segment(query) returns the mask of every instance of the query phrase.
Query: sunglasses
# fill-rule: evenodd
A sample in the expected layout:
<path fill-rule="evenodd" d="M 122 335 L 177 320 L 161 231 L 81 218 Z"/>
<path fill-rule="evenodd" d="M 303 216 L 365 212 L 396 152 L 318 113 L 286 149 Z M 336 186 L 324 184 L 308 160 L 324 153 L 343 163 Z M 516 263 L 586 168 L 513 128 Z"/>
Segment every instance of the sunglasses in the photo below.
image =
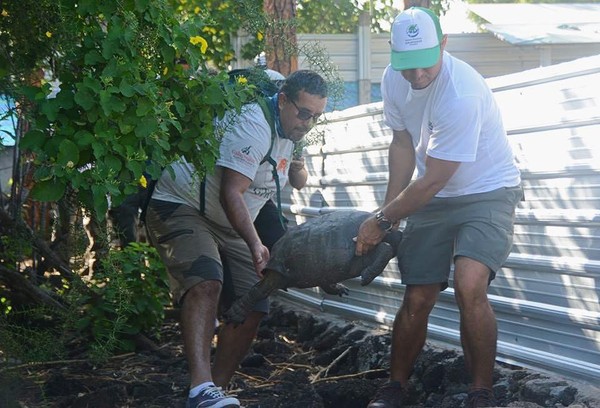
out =
<path fill-rule="evenodd" d="M 301 108 L 290 98 L 288 98 L 297 110 L 298 112 L 296 116 L 299 120 L 306 121 L 310 119 L 316 122 L 322 115 L 322 113 L 313 114 L 308 110 L 305 108 Z"/>

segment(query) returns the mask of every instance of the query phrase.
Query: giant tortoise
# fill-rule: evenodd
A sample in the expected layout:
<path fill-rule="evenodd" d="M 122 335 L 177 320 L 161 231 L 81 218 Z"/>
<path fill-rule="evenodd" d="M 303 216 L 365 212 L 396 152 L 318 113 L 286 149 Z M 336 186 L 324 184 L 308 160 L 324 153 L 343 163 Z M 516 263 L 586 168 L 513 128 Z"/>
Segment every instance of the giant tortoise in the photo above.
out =
<path fill-rule="evenodd" d="M 363 221 L 372 215 L 372 213 L 356 210 L 339 210 L 312 219 L 295 227 L 291 227 L 274 245 L 262 279 L 243 296 L 237 299 L 227 311 L 224 316 L 227 322 L 241 323 L 256 302 L 267 297 L 276 289 L 320 287 L 328 294 L 341 296 L 348 293 L 348 289 L 338 282 L 361 276 L 361 285 L 367 285 L 382 272 L 388 263 L 396 254 L 402 235 L 401 231 L 393 231 L 385 236 L 384 240 L 365 256 L 355 256 L 355 244 L 354 240 Z"/>

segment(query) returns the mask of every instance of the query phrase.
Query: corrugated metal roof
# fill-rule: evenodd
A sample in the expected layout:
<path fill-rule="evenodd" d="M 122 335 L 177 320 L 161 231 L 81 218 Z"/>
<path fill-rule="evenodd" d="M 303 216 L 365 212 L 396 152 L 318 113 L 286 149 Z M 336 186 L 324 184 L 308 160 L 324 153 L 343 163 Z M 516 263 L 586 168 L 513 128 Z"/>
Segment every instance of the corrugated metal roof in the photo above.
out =
<path fill-rule="evenodd" d="M 569 4 L 475 4 L 469 5 L 469 10 L 490 23 L 483 26 L 503 41 L 518 45 L 588 43 L 600 43 L 600 3 L 587 3 Z"/>

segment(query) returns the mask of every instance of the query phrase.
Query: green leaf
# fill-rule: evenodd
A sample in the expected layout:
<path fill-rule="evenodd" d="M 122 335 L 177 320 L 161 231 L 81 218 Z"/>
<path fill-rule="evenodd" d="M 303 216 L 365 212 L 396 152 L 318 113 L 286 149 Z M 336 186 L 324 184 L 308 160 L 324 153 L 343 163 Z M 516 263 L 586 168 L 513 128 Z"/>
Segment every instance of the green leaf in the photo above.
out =
<path fill-rule="evenodd" d="M 187 152 L 189 151 L 193 148 L 194 144 L 194 141 L 191 139 L 182 139 L 178 144 L 179 150 L 180 148 L 183 152 Z"/>
<path fill-rule="evenodd" d="M 42 166 L 44 167 L 38 167 L 34 172 L 34 179 L 38 181 L 44 181 L 51 180 L 53 177 L 52 172 L 50 168 L 46 166 Z"/>
<path fill-rule="evenodd" d="M 135 0 L 135 5 L 136 9 L 138 12 L 142 12 L 146 10 L 148 8 L 149 0 Z"/>
<path fill-rule="evenodd" d="M 204 99 L 208 104 L 213 105 L 221 105 L 224 101 L 224 97 L 222 89 L 216 84 L 211 84 L 205 91 Z"/>
<path fill-rule="evenodd" d="M 138 124 L 135 129 L 135 135 L 139 138 L 145 138 L 149 136 L 157 130 L 158 126 L 156 118 L 149 116 L 143 118 Z"/>
<path fill-rule="evenodd" d="M 110 169 L 116 171 L 114 172 L 118 172 L 121 170 L 122 166 L 121 160 L 117 157 L 113 155 L 108 155 L 104 158 L 104 162 L 106 166 Z"/>
<path fill-rule="evenodd" d="M 93 93 L 99 93 L 103 88 L 102 84 L 101 83 L 98 79 L 90 77 L 85 77 L 83 80 L 83 85 L 93 91 Z"/>
<path fill-rule="evenodd" d="M 124 156 L 138 154 L 140 151 L 139 147 L 137 143 L 137 138 L 134 133 L 129 133 L 124 135 L 119 139 L 119 141 L 120 145 L 124 147 L 125 147 L 127 154 L 123 154 Z"/>
<path fill-rule="evenodd" d="M 83 16 L 94 13 L 96 9 L 96 1 L 94 0 L 80 0 L 77 4 L 79 13 Z"/>
<path fill-rule="evenodd" d="M 74 138 L 78 146 L 83 147 L 88 146 L 93 143 L 95 139 L 93 135 L 89 131 L 85 130 L 80 130 L 75 133 Z"/>
<path fill-rule="evenodd" d="M 130 84 L 127 78 L 123 78 L 120 84 L 119 89 L 122 95 L 126 97 L 131 97 L 135 95 L 135 91 L 134 87 Z"/>
<path fill-rule="evenodd" d="M 133 41 L 137 36 L 137 34 L 135 30 L 134 30 L 130 27 L 125 27 L 125 30 L 123 34 L 123 39 L 129 43 Z"/>
<path fill-rule="evenodd" d="M 111 110 L 111 105 L 110 100 L 111 96 L 109 92 L 105 90 L 100 92 L 99 97 L 100 95 L 100 105 L 102 108 L 104 112 L 105 116 L 110 116 Z"/>
<path fill-rule="evenodd" d="M 86 65 L 96 65 L 97 63 L 101 63 L 105 61 L 105 60 L 100 53 L 96 50 L 92 50 L 85 54 L 84 61 Z"/>
<path fill-rule="evenodd" d="M 23 86 L 22 88 L 21 86 L 21 91 L 25 96 L 27 99 L 31 100 L 35 100 L 37 95 L 38 94 L 40 89 L 39 87 L 29 86 Z"/>
<path fill-rule="evenodd" d="M 107 60 L 111 60 L 113 57 L 119 51 L 120 43 L 117 39 L 108 39 L 108 38 L 102 42 L 102 56 Z M 114 72 L 113 70 L 116 68 L 116 64 L 114 64 L 110 61 L 103 73 L 105 75 L 109 76 L 113 76 Z"/>
<path fill-rule="evenodd" d="M 75 143 L 67 139 L 63 139 L 59 146 L 57 162 L 60 165 L 68 167 L 72 167 L 79 162 L 79 148 Z"/>
<path fill-rule="evenodd" d="M 166 151 L 169 151 L 171 147 L 168 141 L 161 138 L 158 138 L 157 141 L 158 145 Z"/>
<path fill-rule="evenodd" d="M 141 117 L 145 116 L 152 110 L 153 106 L 153 104 L 149 99 L 145 98 L 140 98 L 137 103 L 136 116 Z"/>
<path fill-rule="evenodd" d="M 60 107 L 57 103 L 55 99 L 46 99 L 46 100 L 40 103 L 40 111 L 47 117 L 49 121 L 53 122 L 57 119 L 58 111 Z"/>
<path fill-rule="evenodd" d="M 110 101 L 111 105 L 111 109 L 115 112 L 121 113 L 125 112 L 126 108 L 126 104 L 118 97 L 113 95 Z"/>
<path fill-rule="evenodd" d="M 39 130 L 31 130 L 25 134 L 25 135 L 20 141 L 19 145 L 21 149 L 37 151 L 35 150 L 41 150 L 47 139 L 47 135 L 43 132 Z"/>
<path fill-rule="evenodd" d="M 117 73 L 117 59 L 113 58 L 112 51 L 107 59 L 110 61 L 108 63 L 103 70 L 101 75 L 105 77 L 115 77 Z M 103 54 L 104 56 L 104 52 L 103 50 Z"/>
<path fill-rule="evenodd" d="M 58 201 L 64 194 L 66 187 L 66 183 L 62 180 L 52 179 L 50 180 L 40 181 L 35 184 L 30 193 L 31 198 L 38 201 Z"/>
<path fill-rule="evenodd" d="M 92 186 L 93 198 L 93 204 L 96 215 L 100 221 L 103 221 L 108 210 L 108 202 L 106 193 L 106 189 L 102 186 L 95 185 Z"/>
<path fill-rule="evenodd" d="M 175 51 L 172 47 L 163 47 L 161 50 L 162 55 L 165 61 L 174 61 L 176 56 Z"/>
<path fill-rule="evenodd" d="M 93 141 L 92 146 L 94 152 L 94 156 L 97 157 L 101 157 L 105 154 L 106 150 L 106 146 L 103 144 L 98 142 L 94 142 Z"/>
<path fill-rule="evenodd" d="M 178 101 L 174 101 L 174 106 L 179 116 L 184 116 L 186 112 L 186 107 L 184 103 Z"/>
<path fill-rule="evenodd" d="M 81 90 L 76 92 L 74 98 L 75 102 L 85 110 L 88 111 L 92 109 L 95 103 L 94 97 L 86 90 Z"/>
<path fill-rule="evenodd" d="M 62 91 L 58 92 L 55 99 L 61 110 L 68 110 L 72 109 L 74 105 L 74 101 L 73 100 L 74 96 L 71 90 L 60 90 Z"/>
<path fill-rule="evenodd" d="M 124 122 L 126 121 L 122 120 L 118 122 L 118 124 L 120 132 L 121 133 L 124 135 L 128 134 L 132 131 L 133 131 L 135 127 L 133 124 L 126 123 Z"/>
<path fill-rule="evenodd" d="M 122 38 L 123 36 L 123 31 L 125 28 L 123 25 L 123 20 L 117 16 L 113 16 L 111 23 L 108 28 L 107 38 L 111 40 L 118 40 Z"/>
<path fill-rule="evenodd" d="M 114 184 L 108 183 L 110 184 L 106 184 L 106 189 L 108 194 L 112 196 L 116 197 L 121 195 L 121 193 L 118 186 Z"/>
<path fill-rule="evenodd" d="M 132 172 L 135 179 L 139 179 L 141 177 L 142 173 L 142 166 L 140 162 L 131 160 L 126 163 L 126 167 Z"/>

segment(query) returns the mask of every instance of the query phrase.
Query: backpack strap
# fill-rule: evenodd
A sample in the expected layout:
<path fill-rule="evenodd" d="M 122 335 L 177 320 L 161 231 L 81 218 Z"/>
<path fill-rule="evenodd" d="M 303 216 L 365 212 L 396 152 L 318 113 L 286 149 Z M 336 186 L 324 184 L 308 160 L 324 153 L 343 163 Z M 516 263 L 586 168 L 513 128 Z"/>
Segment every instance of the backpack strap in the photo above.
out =
<path fill-rule="evenodd" d="M 265 156 L 260 163 L 261 165 L 266 162 L 270 163 L 272 167 L 272 173 L 276 186 L 277 205 L 279 216 L 279 220 L 284 229 L 287 229 L 287 224 L 282 212 L 281 203 L 281 191 L 276 161 L 271 157 L 271 153 L 277 133 L 275 128 L 274 115 L 273 109 L 264 97 L 259 97 L 257 101 L 271 129 L 271 142 L 268 150 Z M 205 215 L 205 181 L 203 179 L 200 185 L 200 214 Z"/>
<path fill-rule="evenodd" d="M 261 98 L 259 97 L 257 101 L 271 129 L 271 142 L 268 150 L 264 158 L 260 163 L 269 162 L 272 167 L 272 173 L 276 186 L 276 195 L 279 220 L 285 231 L 287 224 L 282 212 L 281 203 L 281 190 L 276 161 L 271 156 L 272 149 L 277 135 L 275 127 L 274 113 L 274 109 L 271 105 L 265 98 Z"/>
<path fill-rule="evenodd" d="M 140 217 L 140 221 L 141 223 L 145 223 L 146 215 L 148 206 L 152 196 L 154 190 L 157 183 L 157 180 L 150 178 L 147 185 L 146 189 L 146 193 L 144 197 L 141 209 Z"/>

